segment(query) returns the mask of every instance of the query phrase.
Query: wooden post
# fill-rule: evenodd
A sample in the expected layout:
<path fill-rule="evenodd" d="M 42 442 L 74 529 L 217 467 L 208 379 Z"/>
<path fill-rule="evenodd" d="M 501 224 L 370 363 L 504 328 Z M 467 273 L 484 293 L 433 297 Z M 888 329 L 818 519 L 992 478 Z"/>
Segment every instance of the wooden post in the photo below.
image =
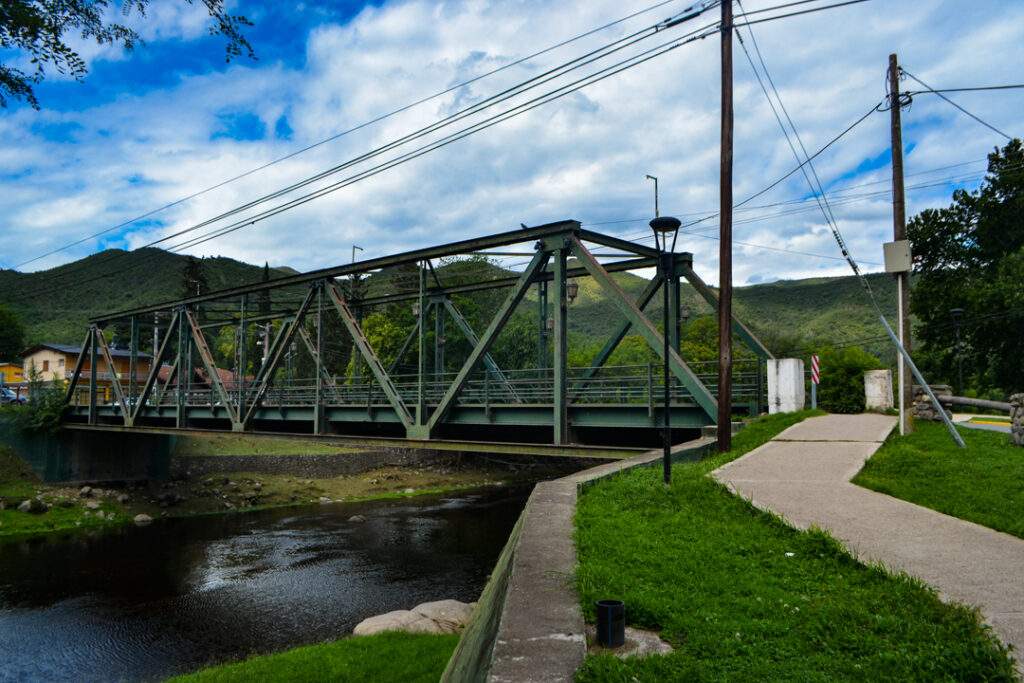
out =
<path fill-rule="evenodd" d="M 895 241 L 906 240 L 906 223 L 901 120 L 899 96 L 899 69 L 896 54 L 890 54 L 888 77 L 890 87 L 889 100 L 891 120 L 892 176 L 893 198 L 893 233 Z M 904 434 L 913 432 L 912 414 L 913 402 L 912 377 L 907 367 L 906 361 L 901 354 L 898 360 L 899 403 L 901 407 L 900 433 Z M 896 273 L 900 324 L 898 332 L 900 344 L 909 352 L 911 345 L 909 294 L 909 271 Z"/>
<path fill-rule="evenodd" d="M 732 12 L 732 0 L 722 2 L 721 39 L 721 147 L 720 180 L 720 286 L 718 319 L 719 331 L 718 416 L 717 443 L 719 452 L 731 451 L 732 391 L 731 367 L 732 363 L 732 177 L 733 153 Z"/>

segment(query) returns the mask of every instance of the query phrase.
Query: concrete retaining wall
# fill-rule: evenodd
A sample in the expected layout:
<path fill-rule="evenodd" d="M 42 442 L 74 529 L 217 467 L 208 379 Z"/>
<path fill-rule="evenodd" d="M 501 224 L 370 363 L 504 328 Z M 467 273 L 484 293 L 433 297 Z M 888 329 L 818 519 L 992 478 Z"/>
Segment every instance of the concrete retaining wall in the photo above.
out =
<path fill-rule="evenodd" d="M 539 483 L 530 497 L 471 618 L 470 622 L 442 677 L 443 682 L 527 683 L 545 681 L 569 682 L 586 656 L 585 627 L 573 581 L 578 561 L 574 541 L 574 520 L 578 490 L 632 467 L 661 466 L 662 451 L 652 451 L 628 460 L 604 464 L 557 480 Z M 675 447 L 672 453 L 673 462 L 700 461 L 716 444 L 714 437 L 704 437 Z"/>
<path fill-rule="evenodd" d="M 81 431 L 65 429 L 53 434 L 26 434 L 21 432 L 16 425 L 5 419 L 0 421 L 0 439 L 28 464 L 39 477 L 49 483 L 65 483 L 72 484 L 135 481 L 169 476 L 170 455 L 177 437 L 159 434 L 138 435 L 119 432 Z"/>

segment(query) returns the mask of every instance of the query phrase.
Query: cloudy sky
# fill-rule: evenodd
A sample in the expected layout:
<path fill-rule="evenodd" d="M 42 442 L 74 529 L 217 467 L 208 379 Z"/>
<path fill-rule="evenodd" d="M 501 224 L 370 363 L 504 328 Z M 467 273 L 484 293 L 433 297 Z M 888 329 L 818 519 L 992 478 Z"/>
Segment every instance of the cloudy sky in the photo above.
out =
<path fill-rule="evenodd" d="M 304 270 L 349 262 L 356 244 L 368 258 L 572 217 L 594 230 L 651 243 L 647 222 L 653 215 L 653 175 L 659 178 L 661 212 L 689 223 L 676 248 L 694 252 L 696 269 L 710 282 L 718 282 L 719 36 L 694 41 L 382 172 L 363 175 L 569 84 L 715 24 L 719 9 L 658 32 L 644 30 L 680 13 L 694 1 L 594 0 L 579 2 L 540 0 L 407 0 L 289 5 L 243 0 L 228 6 L 255 24 L 245 32 L 259 59 L 225 62 L 223 40 L 208 36 L 209 20 L 202 9 L 178 0 L 155 0 L 145 20 L 129 18 L 148 43 L 132 53 L 75 41 L 91 72 L 80 83 L 52 75 L 37 89 L 41 110 L 15 103 L 0 112 L 0 267 L 39 271 L 108 248 L 138 248 L 192 227 L 158 246 Z M 794 170 L 794 157 L 743 50 L 762 60 L 808 152 L 817 151 L 884 100 L 888 54 L 896 52 L 904 69 L 936 89 L 1024 83 L 1024 3 L 999 1 L 874 0 L 740 28 L 735 44 L 735 200 L 740 202 Z M 797 173 L 735 211 L 735 284 L 848 273 L 804 177 Z M 874 112 L 815 160 L 815 168 L 850 250 L 867 271 L 881 270 L 882 243 L 892 239 L 888 112 Z M 976 188 L 984 175 L 986 155 L 1007 139 L 932 94 L 920 94 L 903 114 L 908 213 L 948 205 L 953 187 Z M 526 92 L 365 161 L 358 158 L 568 62 L 635 33 L 640 40 Z M 1024 89 L 950 94 L 957 103 L 1001 132 L 1020 137 L 1024 121 Z M 760 14 L 783 0 L 746 0 L 741 8 L 757 19 L 834 4 L 821 0 Z M 333 174 L 212 223 L 215 217 L 331 170 Z M 333 187 L 338 189 L 249 225 L 267 210 Z M 190 242 L 238 224 L 246 226 L 211 240 Z M 0 52 L 3 61 L 17 65 L 20 55 Z M 232 180 L 313 145 L 308 151 Z M 925 89 L 908 77 L 902 90 Z"/>

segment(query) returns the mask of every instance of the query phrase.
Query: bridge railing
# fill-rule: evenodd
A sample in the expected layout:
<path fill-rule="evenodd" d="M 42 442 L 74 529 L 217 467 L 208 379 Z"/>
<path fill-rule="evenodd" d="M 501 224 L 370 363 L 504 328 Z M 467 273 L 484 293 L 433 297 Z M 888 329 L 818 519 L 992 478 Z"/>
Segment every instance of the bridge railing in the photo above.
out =
<path fill-rule="evenodd" d="M 570 368 L 567 372 L 567 391 L 570 404 L 636 404 L 661 405 L 664 400 L 663 365 L 661 364 L 607 366 L 586 378 L 587 367 Z M 553 400 L 553 369 L 506 370 L 501 377 L 488 370 L 481 371 L 468 381 L 458 398 L 456 405 L 552 404 Z M 383 405 L 389 401 L 385 393 L 376 381 L 351 379 L 334 385 L 324 384 L 321 389 L 322 403 L 327 406 L 362 405 Z M 304 407 L 316 404 L 316 388 L 314 380 L 307 378 L 280 379 L 264 394 L 263 405 Z M 733 368 L 733 399 L 735 403 L 764 405 L 764 384 L 758 361 L 735 361 Z M 455 372 L 428 373 L 423 383 L 424 402 L 437 406 L 455 378 Z M 221 398 L 215 390 L 199 385 L 184 391 L 185 406 L 215 408 L 221 405 Z M 414 405 L 419 400 L 419 376 L 413 373 L 393 375 L 394 386 L 407 405 Z M 717 394 L 717 362 L 690 362 L 692 369 L 713 394 Z M 177 405 L 178 400 L 176 384 L 153 391 L 146 405 L 167 407 Z M 671 377 L 670 392 L 673 405 L 697 405 L 689 391 Z M 98 387 L 97 404 L 119 412 L 120 408 L 109 388 Z M 240 389 L 231 387 L 228 393 L 234 403 L 240 395 L 247 406 L 255 399 L 255 390 L 251 385 Z M 73 407 L 88 406 L 88 387 L 77 387 L 70 402 Z M 130 384 L 125 387 L 129 405 L 134 405 L 134 398 L 141 388 Z"/>

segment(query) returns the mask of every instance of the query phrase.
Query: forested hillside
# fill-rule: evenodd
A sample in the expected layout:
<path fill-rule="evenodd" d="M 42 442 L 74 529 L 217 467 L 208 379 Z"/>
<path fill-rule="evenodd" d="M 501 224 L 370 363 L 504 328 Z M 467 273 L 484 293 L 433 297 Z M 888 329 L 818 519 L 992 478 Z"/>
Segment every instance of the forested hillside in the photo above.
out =
<path fill-rule="evenodd" d="M 28 274 L 7 270 L 0 271 L 0 302 L 19 318 L 26 330 L 26 344 L 45 342 L 79 344 L 89 317 L 180 298 L 187 257 L 155 249 L 133 251 L 109 250 L 51 270 Z M 886 343 L 869 341 L 884 334 L 859 284 L 851 277 L 798 280 L 735 288 L 735 310 L 768 344 L 788 353 L 811 341 L 858 342 L 878 355 L 889 356 Z M 570 308 L 570 331 L 577 339 L 604 340 L 622 320 L 602 290 L 588 278 L 581 278 L 579 295 Z M 264 268 L 224 258 L 207 258 L 201 262 L 210 291 L 260 281 Z M 411 265 L 406 271 L 390 270 L 372 275 L 363 283 L 367 293 L 374 296 L 395 288 L 414 290 L 419 278 Z M 895 312 L 895 289 L 891 276 L 880 274 L 868 276 L 882 310 Z M 682 297 L 692 310 L 690 325 L 713 310 L 688 284 L 683 284 Z M 469 267 L 456 261 L 438 265 L 437 274 L 446 285 L 466 278 Z M 636 298 L 648 281 L 635 275 L 624 273 L 614 275 L 621 288 Z M 511 274 L 492 264 L 472 262 L 473 277 L 499 278 Z M 532 288 L 518 315 L 527 316 L 536 311 L 536 288 Z M 661 318 L 661 297 L 659 293 L 646 310 L 657 323 Z M 491 308 L 501 302 L 500 290 L 496 290 L 480 305 Z M 289 268 L 271 269 L 270 278 L 295 273 Z"/>

